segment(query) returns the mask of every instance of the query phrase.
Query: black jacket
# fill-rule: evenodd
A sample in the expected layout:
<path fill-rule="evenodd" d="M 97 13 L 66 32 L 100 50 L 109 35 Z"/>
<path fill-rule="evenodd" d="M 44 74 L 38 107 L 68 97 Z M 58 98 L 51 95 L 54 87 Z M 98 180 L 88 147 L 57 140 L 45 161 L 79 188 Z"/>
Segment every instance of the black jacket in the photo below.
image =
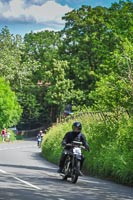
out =
<path fill-rule="evenodd" d="M 83 133 L 79 132 L 81 133 L 75 133 L 77 132 L 69 131 L 71 132 L 67 132 L 64 137 L 62 141 L 62 146 L 65 146 L 65 144 L 72 143 L 72 141 L 76 140 L 82 142 L 83 146 L 85 146 L 85 147 L 89 152 L 89 146 L 86 140 L 86 138 Z M 70 149 L 70 147 L 65 147 L 65 149 Z"/>

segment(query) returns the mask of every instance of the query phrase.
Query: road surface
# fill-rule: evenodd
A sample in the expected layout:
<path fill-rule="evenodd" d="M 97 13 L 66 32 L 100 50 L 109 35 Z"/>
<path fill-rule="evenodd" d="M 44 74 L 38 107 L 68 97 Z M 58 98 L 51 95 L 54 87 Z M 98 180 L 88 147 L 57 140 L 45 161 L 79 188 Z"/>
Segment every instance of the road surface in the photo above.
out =
<path fill-rule="evenodd" d="M 41 156 L 41 149 L 37 147 L 36 141 L 32 139 L 29 140 L 6 143 L 0 143 L 0 200 L 43 200 L 91 200 L 133 200 L 133 191 L 131 187 L 120 185 L 115 183 L 94 178 L 85 176 L 80 177 L 77 183 L 73 184 L 69 181 L 63 181 L 60 176 L 57 172 L 58 166 L 52 164 L 45 160 Z"/>

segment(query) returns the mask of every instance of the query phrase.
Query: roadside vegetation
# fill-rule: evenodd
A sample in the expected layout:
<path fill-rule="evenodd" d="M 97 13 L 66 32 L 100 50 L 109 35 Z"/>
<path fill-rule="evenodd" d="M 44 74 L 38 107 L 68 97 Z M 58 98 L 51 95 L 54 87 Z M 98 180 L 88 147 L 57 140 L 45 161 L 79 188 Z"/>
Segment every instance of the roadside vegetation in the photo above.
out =
<path fill-rule="evenodd" d="M 83 172 L 88 175 L 103 178 L 127 185 L 133 185 L 133 175 L 132 171 L 133 167 L 133 163 L 132 159 L 133 155 L 133 150 L 132 146 L 133 138 L 133 122 L 132 124 L 133 119 L 125 118 L 123 115 L 119 121 L 113 120 L 106 121 L 100 120 L 95 120 L 91 117 L 85 114 L 84 116 L 58 124 L 57 124 L 50 128 L 44 138 L 42 145 L 42 154 L 45 159 L 58 165 L 61 154 L 62 149 L 61 144 L 62 139 L 65 133 L 71 130 L 72 123 L 76 120 L 80 121 L 83 125 L 83 132 L 86 136 L 90 147 L 90 152 L 82 152 L 85 156 L 85 160 L 83 168 Z"/>

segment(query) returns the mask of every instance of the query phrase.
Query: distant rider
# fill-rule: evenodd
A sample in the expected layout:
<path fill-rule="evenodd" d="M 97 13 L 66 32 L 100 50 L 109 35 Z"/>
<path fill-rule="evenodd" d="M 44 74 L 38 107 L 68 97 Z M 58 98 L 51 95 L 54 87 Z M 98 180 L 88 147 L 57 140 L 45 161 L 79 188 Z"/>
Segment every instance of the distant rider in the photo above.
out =
<path fill-rule="evenodd" d="M 3 143 L 5 140 L 7 131 L 5 127 L 1 132 L 2 139 Z"/>
<path fill-rule="evenodd" d="M 82 124 L 79 122 L 74 122 L 72 126 L 72 131 L 67 132 L 64 137 L 62 141 L 62 145 L 64 148 L 62 153 L 61 156 L 59 163 L 59 168 L 57 172 L 59 173 L 63 173 L 62 172 L 64 165 L 66 157 L 65 150 L 70 150 L 71 147 L 70 146 L 66 146 L 66 144 L 70 144 L 71 143 L 75 140 L 81 142 L 82 142 L 83 145 L 86 149 L 87 150 L 89 151 L 89 146 L 86 140 L 86 138 L 84 134 L 82 133 L 81 132 L 82 128 Z M 82 157 L 81 166 L 82 167 L 84 159 L 84 157 Z"/>
<path fill-rule="evenodd" d="M 40 130 L 37 136 L 37 145 L 39 148 L 42 141 L 43 137 L 43 133 L 42 130 Z"/>

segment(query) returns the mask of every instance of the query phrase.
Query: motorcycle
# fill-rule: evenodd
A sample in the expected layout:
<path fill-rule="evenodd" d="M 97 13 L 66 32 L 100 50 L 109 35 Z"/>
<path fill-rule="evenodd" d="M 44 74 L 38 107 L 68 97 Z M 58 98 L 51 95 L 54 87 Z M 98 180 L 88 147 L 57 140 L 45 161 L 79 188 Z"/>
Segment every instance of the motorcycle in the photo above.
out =
<path fill-rule="evenodd" d="M 37 145 L 40 149 L 41 148 L 42 138 L 43 137 L 38 137 L 37 140 Z"/>
<path fill-rule="evenodd" d="M 81 176 L 81 170 L 80 172 L 81 166 L 82 154 L 81 149 L 85 149 L 85 148 L 82 144 L 82 142 L 74 141 L 73 140 L 72 144 L 68 144 L 67 146 L 71 146 L 71 149 L 65 151 L 66 157 L 63 170 L 61 174 L 63 180 L 67 180 L 67 178 L 71 178 L 71 182 L 74 183 L 76 183 L 78 179 L 79 176 Z"/>

